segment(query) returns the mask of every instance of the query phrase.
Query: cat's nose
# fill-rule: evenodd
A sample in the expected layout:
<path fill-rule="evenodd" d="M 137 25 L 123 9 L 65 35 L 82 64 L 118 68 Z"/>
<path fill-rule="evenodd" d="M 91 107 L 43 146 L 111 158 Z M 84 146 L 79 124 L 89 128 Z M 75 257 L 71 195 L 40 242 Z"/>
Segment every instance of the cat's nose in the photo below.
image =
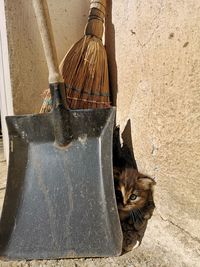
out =
<path fill-rule="evenodd" d="M 125 200 L 123 200 L 123 206 L 125 207 L 127 203 L 127 201 Z"/>

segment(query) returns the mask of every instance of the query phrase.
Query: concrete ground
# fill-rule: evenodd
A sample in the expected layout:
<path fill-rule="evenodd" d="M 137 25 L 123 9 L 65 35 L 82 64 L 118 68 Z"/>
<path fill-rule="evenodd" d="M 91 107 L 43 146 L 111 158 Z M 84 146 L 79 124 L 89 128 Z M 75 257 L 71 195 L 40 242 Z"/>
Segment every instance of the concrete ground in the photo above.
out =
<path fill-rule="evenodd" d="M 141 246 L 133 251 L 118 257 L 112 258 L 80 259 L 70 260 L 40 261 L 26 261 L 10 262 L 0 261 L 0 267 L 41 267 L 80 267 L 109 267 L 113 266 L 128 267 L 181 267 L 196 267 L 200 266 L 200 243 L 187 232 L 183 229 L 167 220 L 160 215 L 158 210 L 156 210 L 153 217 L 149 223 Z M 1 209 L 5 190 L 7 169 L 3 154 L 2 140 L 0 140 L 0 207 Z"/>

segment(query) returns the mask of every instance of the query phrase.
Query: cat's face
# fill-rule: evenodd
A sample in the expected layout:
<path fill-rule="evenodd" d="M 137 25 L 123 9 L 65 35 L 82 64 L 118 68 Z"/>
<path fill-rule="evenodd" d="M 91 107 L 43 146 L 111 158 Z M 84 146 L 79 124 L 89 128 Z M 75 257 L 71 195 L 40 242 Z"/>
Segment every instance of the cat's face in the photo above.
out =
<path fill-rule="evenodd" d="M 132 168 L 126 168 L 126 169 L 120 172 L 120 171 L 115 169 L 114 171 L 115 187 L 117 202 L 120 218 L 122 220 L 126 217 L 127 217 L 129 213 L 135 210 L 139 210 L 144 206 L 148 199 L 149 194 L 150 190 L 152 194 L 152 188 L 155 183 L 154 180 L 141 174 L 136 170 Z"/>

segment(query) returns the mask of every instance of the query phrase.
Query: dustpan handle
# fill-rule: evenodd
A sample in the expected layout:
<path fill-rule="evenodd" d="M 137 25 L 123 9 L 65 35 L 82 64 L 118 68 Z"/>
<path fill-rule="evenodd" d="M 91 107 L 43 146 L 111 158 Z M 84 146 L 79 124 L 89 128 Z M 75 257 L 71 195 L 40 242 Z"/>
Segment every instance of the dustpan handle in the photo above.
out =
<path fill-rule="evenodd" d="M 71 141 L 71 136 L 69 130 L 66 134 L 63 130 L 63 125 L 64 123 L 62 115 L 62 107 L 68 108 L 66 101 L 65 89 L 64 85 L 63 80 L 59 72 L 58 62 L 57 57 L 54 40 L 52 30 L 48 8 L 46 0 L 32 0 L 33 5 L 42 41 L 46 59 L 48 67 L 49 75 L 49 80 L 51 95 L 53 103 L 53 113 L 54 129 L 55 139 L 56 143 L 60 146 L 64 146 Z"/>
<path fill-rule="evenodd" d="M 32 0 L 33 5 L 38 25 L 38 26 L 42 40 L 44 50 L 49 73 L 49 79 L 48 77 L 49 84 L 53 84 L 61 82 L 63 82 L 63 79 L 59 71 L 57 56 L 55 46 L 50 18 L 47 4 L 46 0 Z"/>

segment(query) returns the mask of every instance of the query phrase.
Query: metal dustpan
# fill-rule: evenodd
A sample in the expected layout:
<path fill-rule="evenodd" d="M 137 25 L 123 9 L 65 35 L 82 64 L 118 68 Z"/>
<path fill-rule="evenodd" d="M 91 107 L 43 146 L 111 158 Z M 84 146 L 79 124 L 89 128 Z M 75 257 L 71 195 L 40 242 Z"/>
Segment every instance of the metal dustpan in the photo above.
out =
<path fill-rule="evenodd" d="M 55 50 L 53 44 L 53 39 L 49 37 L 51 30 L 48 15 L 48 10 L 44 8 L 45 4 L 44 0 L 33 0 L 35 11 L 45 50 L 49 71 L 49 80 L 53 97 L 54 109 L 52 113 L 7 117 L 7 123 L 10 141 L 10 154 L 7 185 L 0 225 L 0 256 L 9 259 L 50 259 L 84 257 L 96 257 L 115 256 L 121 254 L 122 246 L 122 233 L 116 205 L 114 190 L 112 170 L 112 137 L 115 108 L 87 110 L 66 110 L 62 95 L 64 92 L 57 66 Z"/>

